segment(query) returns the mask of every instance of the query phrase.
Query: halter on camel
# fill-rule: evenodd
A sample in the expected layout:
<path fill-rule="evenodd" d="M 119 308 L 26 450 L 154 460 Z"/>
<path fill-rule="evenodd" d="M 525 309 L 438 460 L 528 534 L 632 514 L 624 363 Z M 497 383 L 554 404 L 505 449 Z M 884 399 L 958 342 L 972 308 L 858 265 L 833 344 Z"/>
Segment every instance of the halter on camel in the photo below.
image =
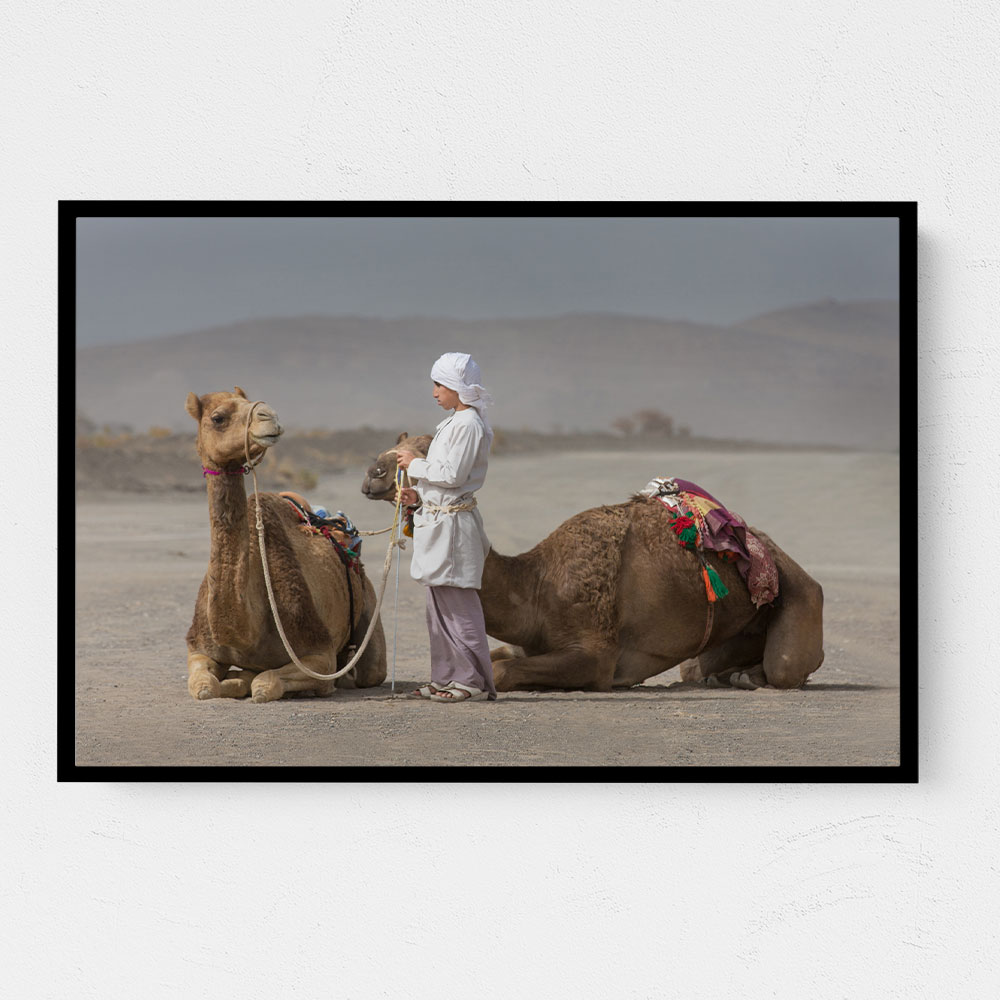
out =
<path fill-rule="evenodd" d="M 406 544 L 397 535 L 401 502 L 398 473 L 396 497 L 393 522 L 389 529 L 391 536 L 384 563 L 382 578 L 373 615 L 364 639 L 347 665 L 332 674 L 320 674 L 305 666 L 291 648 L 282 625 L 273 592 L 267 561 L 264 538 L 264 529 L 255 468 L 263 458 L 263 454 L 253 463 L 250 457 L 250 427 L 255 409 L 264 401 L 255 401 L 249 409 L 245 431 L 245 449 L 247 461 L 241 472 L 253 474 L 256 523 L 263 570 L 270 605 L 276 627 L 285 649 L 293 663 L 308 676 L 321 680 L 334 680 L 351 671 L 366 649 L 378 621 L 394 548 Z M 353 630 L 353 620 L 348 624 Z M 350 589 L 350 578 L 347 585 Z"/>

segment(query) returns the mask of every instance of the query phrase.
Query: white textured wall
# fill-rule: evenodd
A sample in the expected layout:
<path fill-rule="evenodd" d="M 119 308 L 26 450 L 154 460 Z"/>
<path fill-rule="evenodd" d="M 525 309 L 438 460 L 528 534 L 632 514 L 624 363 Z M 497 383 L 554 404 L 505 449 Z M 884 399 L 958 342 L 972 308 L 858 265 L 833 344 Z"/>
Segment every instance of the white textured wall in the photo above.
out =
<path fill-rule="evenodd" d="M 0 229 L 4 420 L 3 542 L 5 651 L 3 897 L 10 923 L 1 940 L 0 993 L 14 997 L 624 997 L 970 997 L 987 995 L 998 976 L 997 614 L 995 481 L 998 242 L 996 10 L 995 4 L 718 2 L 303 2 L 37 2 L 7 5 L 0 44 L 3 222 Z M 55 497 L 55 203 L 57 198 L 919 199 L 920 205 L 920 330 L 903 330 L 904 355 L 919 358 L 921 483 L 934 511 L 920 530 L 921 771 L 920 786 L 250 786 L 56 785 L 54 781 L 55 527 L 37 508 Z"/>

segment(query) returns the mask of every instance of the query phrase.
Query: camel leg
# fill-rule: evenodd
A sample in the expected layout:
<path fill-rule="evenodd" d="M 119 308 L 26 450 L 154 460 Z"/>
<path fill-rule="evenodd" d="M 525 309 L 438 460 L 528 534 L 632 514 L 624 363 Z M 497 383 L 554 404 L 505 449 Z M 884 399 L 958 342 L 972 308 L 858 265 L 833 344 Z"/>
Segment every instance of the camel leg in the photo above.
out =
<path fill-rule="evenodd" d="M 189 652 L 187 661 L 189 673 L 188 686 L 189 693 L 197 700 L 206 700 L 223 696 L 222 681 L 226 674 L 228 667 L 201 653 Z"/>
<path fill-rule="evenodd" d="M 251 682 L 256 675 L 254 671 L 230 669 L 221 682 L 221 696 L 239 698 L 248 696 L 251 692 Z"/>
<path fill-rule="evenodd" d="M 384 682 L 387 676 L 387 661 L 385 636 L 381 621 L 375 627 L 368 645 L 352 671 L 336 682 L 337 687 L 352 688 L 366 688 L 378 686 Z M 352 641 L 360 646 L 369 627 L 376 602 L 376 595 L 370 581 L 366 581 L 365 587 L 366 605 L 352 634 Z M 354 654 L 344 649 L 338 656 L 338 669 L 344 666 Z"/>
<path fill-rule="evenodd" d="M 823 662 L 822 635 L 822 589 L 813 580 L 796 580 L 784 597 L 782 606 L 776 609 L 768 623 L 766 633 L 738 635 L 702 653 L 698 659 L 698 672 L 708 686 L 715 687 L 729 686 L 749 690 L 765 686 L 781 688 L 799 688 Z"/>
<path fill-rule="evenodd" d="M 682 662 L 679 666 L 680 680 L 685 683 L 697 683 L 705 679 L 701 671 L 700 665 L 697 659 L 689 659 Z"/>
<path fill-rule="evenodd" d="M 766 634 L 762 632 L 741 633 L 699 654 L 697 673 L 707 686 L 716 687 L 730 686 L 748 690 L 753 690 L 767 683 L 762 664 L 765 646 Z M 687 677 L 695 680 L 692 671 Z"/>
<path fill-rule="evenodd" d="M 611 691 L 615 665 L 612 649 L 608 647 L 592 653 L 576 648 L 553 651 L 533 656 L 502 658 L 493 661 L 494 681 L 498 691 L 549 689 Z"/>
<path fill-rule="evenodd" d="M 625 689 L 640 684 L 647 679 L 657 675 L 671 668 L 677 662 L 661 655 L 646 653 L 633 649 L 626 649 L 620 654 L 612 683 L 615 689 Z"/>
<path fill-rule="evenodd" d="M 803 685 L 810 674 L 819 668 L 824 659 L 822 614 L 823 606 L 823 593 L 820 585 L 800 571 L 802 578 L 796 580 L 785 591 L 783 604 L 776 612 L 768 625 L 763 660 L 763 670 L 768 684 L 780 688 L 797 688 Z"/>
<path fill-rule="evenodd" d="M 189 653 L 188 658 L 189 679 L 188 684 L 189 691 L 193 697 L 199 700 L 205 700 L 218 697 L 242 698 L 250 694 L 252 680 L 255 674 L 246 670 L 239 671 L 228 667 L 202 653 Z"/>
<path fill-rule="evenodd" d="M 768 684 L 761 662 L 751 666 L 733 668 L 708 675 L 704 680 L 706 686 L 715 688 L 728 686 L 746 690 L 755 690 Z"/>
<path fill-rule="evenodd" d="M 324 695 L 333 693 L 335 681 L 322 681 L 304 674 L 294 663 L 289 663 L 281 667 L 261 672 L 251 681 L 251 694 L 253 702 L 260 703 L 278 700 L 288 693 L 304 691 L 312 691 Z M 335 657 L 327 653 L 299 656 L 300 662 L 319 673 L 331 674 L 336 671 Z"/>
<path fill-rule="evenodd" d="M 492 662 L 496 663 L 497 661 L 511 659 L 519 657 L 524 657 L 525 654 L 522 648 L 507 645 L 492 649 L 490 656 Z"/>

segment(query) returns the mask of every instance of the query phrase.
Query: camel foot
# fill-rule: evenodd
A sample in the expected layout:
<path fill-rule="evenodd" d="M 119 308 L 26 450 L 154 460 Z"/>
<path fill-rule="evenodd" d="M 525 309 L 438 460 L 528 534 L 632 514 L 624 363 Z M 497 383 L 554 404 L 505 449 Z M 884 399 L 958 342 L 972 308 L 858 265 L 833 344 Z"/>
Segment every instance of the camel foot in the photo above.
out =
<path fill-rule="evenodd" d="M 254 703 L 263 703 L 275 700 L 280 700 L 285 692 L 284 685 L 280 678 L 272 676 L 259 675 L 251 682 L 251 698 Z"/>
<path fill-rule="evenodd" d="M 246 671 L 239 672 L 230 671 L 227 676 L 221 683 L 221 697 L 240 698 L 245 697 L 251 693 L 251 685 L 254 674 Z"/>
<path fill-rule="evenodd" d="M 728 680 L 731 686 L 745 690 L 754 690 L 767 686 L 768 682 L 762 664 L 758 664 L 748 669 L 734 671 Z"/>
<path fill-rule="evenodd" d="M 762 665 L 758 665 L 745 670 L 733 668 L 708 675 L 702 682 L 706 687 L 719 688 L 731 687 L 743 690 L 754 690 L 768 685 Z"/>
<path fill-rule="evenodd" d="M 700 669 L 700 665 L 697 659 L 694 659 L 685 661 L 680 664 L 679 671 L 681 681 L 685 683 L 698 683 L 704 680 Z"/>
<path fill-rule="evenodd" d="M 189 676 L 188 686 L 190 695 L 198 700 L 207 700 L 222 697 L 222 686 L 219 680 L 212 674 L 204 670 Z"/>

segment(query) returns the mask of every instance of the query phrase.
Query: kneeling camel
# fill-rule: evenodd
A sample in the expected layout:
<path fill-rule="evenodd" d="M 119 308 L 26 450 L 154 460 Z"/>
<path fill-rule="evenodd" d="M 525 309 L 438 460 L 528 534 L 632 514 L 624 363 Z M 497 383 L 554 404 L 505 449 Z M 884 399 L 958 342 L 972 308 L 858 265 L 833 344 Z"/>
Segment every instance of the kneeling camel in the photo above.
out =
<path fill-rule="evenodd" d="M 627 502 L 585 510 L 563 523 L 529 552 L 506 557 L 491 549 L 486 557 L 480 594 L 488 634 L 509 645 L 493 651 L 495 683 L 498 691 L 551 689 L 607 691 L 633 686 L 680 663 L 683 678 L 750 689 L 767 685 L 780 688 L 800 688 L 823 661 L 822 587 L 762 531 L 751 529 L 771 553 L 780 577 L 780 594 L 774 606 L 755 607 L 737 567 L 705 553 L 730 594 L 714 604 L 711 620 L 698 556 L 680 546 L 667 529 L 668 515 L 659 500 L 636 496 Z M 399 446 L 425 456 L 431 437 L 401 435 L 394 447 L 380 454 L 365 476 L 361 491 L 370 499 L 395 501 L 396 450 Z"/>
<path fill-rule="evenodd" d="M 289 692 L 332 693 L 335 686 L 368 687 L 381 684 L 387 674 L 384 636 L 380 622 L 353 671 L 334 681 L 319 680 L 306 674 L 290 659 L 275 625 L 267 593 L 256 527 L 256 501 L 248 502 L 243 477 L 247 439 L 250 444 L 250 457 L 255 463 L 283 432 L 275 412 L 264 403 L 251 404 L 239 386 L 232 393 L 188 394 L 186 410 L 198 422 L 197 449 L 207 483 L 211 540 L 209 567 L 198 592 L 193 621 L 187 635 L 189 691 L 195 699 L 251 696 L 254 702 L 274 701 Z M 317 673 L 332 674 L 348 663 L 348 643 L 365 635 L 377 602 L 374 590 L 362 567 L 346 568 L 329 538 L 304 531 L 292 505 L 274 493 L 259 494 L 272 588 L 286 638 L 301 663 Z"/>

